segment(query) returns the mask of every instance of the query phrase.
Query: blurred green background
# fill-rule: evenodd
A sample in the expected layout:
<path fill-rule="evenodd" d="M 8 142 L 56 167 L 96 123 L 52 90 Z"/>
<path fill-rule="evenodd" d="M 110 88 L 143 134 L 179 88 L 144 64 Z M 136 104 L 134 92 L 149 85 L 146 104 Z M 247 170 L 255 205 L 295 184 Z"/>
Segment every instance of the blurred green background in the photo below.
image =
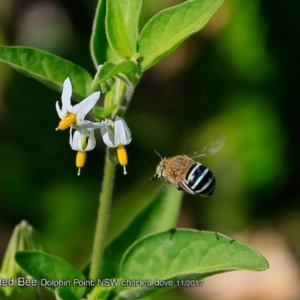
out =
<path fill-rule="evenodd" d="M 129 157 L 128 174 L 124 177 L 122 168 L 118 166 L 109 238 L 113 237 L 130 219 L 143 203 L 166 185 L 160 180 L 147 185 L 149 178 L 154 174 L 156 164 L 144 160 L 159 160 L 153 149 L 165 156 L 194 152 L 221 134 L 226 137 L 225 145 L 218 154 L 201 160 L 216 175 L 217 185 L 214 196 L 205 199 L 185 194 L 178 226 L 217 231 L 247 243 L 263 253 L 271 264 L 271 270 L 258 274 L 235 272 L 206 279 L 203 287 L 195 289 L 176 289 L 155 299 L 299 299 L 300 215 L 300 192 L 298 184 L 300 176 L 299 77 L 300 30 L 299 21 L 300 2 L 227 0 L 205 28 L 190 38 L 173 53 L 144 74 L 125 117 L 134 137 L 127 149 Z M 2 259 L 14 226 L 24 219 L 33 225 L 42 235 L 48 250 L 80 268 L 88 259 L 91 252 L 105 149 L 100 137 L 96 149 L 88 154 L 87 161 L 79 177 L 74 163 L 76 154 L 68 144 L 69 132 L 55 132 L 59 120 L 55 108 L 55 102 L 60 99 L 60 94 L 0 64 L 0 259 Z M 64 0 L 0 0 L 0 43 L 4 45 L 20 45 L 37 47 L 72 61 L 95 73 L 89 53 L 89 42 L 96 1 Z M 141 25 L 160 10 L 181 2 L 173 0 L 145 0 Z M 27 289 L 26 294 L 15 294 L 10 299 L 32 299 L 32 291 Z M 244 288 L 237 289 L 237 278 L 244 278 L 240 285 Z"/>

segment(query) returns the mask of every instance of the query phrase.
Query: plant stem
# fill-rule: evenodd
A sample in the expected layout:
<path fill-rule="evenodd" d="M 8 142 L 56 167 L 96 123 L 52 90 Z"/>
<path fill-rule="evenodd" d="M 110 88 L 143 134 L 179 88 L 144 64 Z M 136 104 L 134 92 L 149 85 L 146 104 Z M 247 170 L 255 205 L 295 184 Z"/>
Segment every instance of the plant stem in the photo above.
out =
<path fill-rule="evenodd" d="M 98 214 L 94 239 L 93 250 L 91 261 L 90 271 L 89 278 L 95 280 L 101 277 L 101 272 L 106 236 L 111 204 L 114 183 L 115 169 L 115 164 L 110 161 L 109 156 L 109 148 L 107 148 L 106 153 L 104 171 L 104 175 L 102 183 L 102 188 L 99 199 L 99 205 Z M 126 84 L 122 80 L 118 79 L 115 84 L 115 86 L 112 91 L 106 94 L 105 101 L 105 108 L 113 104 L 117 104 L 118 107 L 116 113 L 111 115 L 114 119 L 118 111 L 123 115 L 129 104 L 129 99 L 127 99 L 127 103 L 123 106 L 123 113 L 119 110 L 126 90 Z M 129 98 L 131 98 L 133 93 L 131 93 Z M 131 88 L 134 90 L 134 87 Z"/>
<path fill-rule="evenodd" d="M 98 218 L 97 220 L 95 233 L 94 240 L 93 251 L 91 259 L 90 279 L 97 280 L 101 275 L 101 270 L 106 236 L 111 204 L 114 181 L 115 169 L 115 164 L 112 163 L 109 158 L 109 150 L 107 147 L 106 153 L 104 171 L 104 175 L 102 183 L 102 192 L 100 193 L 99 202 Z"/>

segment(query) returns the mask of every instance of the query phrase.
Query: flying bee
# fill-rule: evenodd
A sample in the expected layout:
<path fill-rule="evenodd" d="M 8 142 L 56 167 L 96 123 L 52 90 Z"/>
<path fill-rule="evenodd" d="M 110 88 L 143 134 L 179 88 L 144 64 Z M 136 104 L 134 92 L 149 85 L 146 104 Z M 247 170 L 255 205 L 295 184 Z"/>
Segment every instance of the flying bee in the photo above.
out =
<path fill-rule="evenodd" d="M 171 157 L 162 157 L 156 150 L 155 152 L 160 156 L 161 160 L 157 166 L 155 175 L 150 180 L 150 182 L 158 178 L 162 178 L 167 182 L 175 185 L 178 190 L 183 190 L 191 194 L 205 197 L 213 194 L 215 187 L 215 177 L 209 169 L 200 163 L 195 161 L 194 158 L 215 154 L 220 149 L 221 149 L 224 143 L 224 137 L 223 137 L 208 144 L 202 150 L 193 153 L 192 158 L 184 154 Z"/>

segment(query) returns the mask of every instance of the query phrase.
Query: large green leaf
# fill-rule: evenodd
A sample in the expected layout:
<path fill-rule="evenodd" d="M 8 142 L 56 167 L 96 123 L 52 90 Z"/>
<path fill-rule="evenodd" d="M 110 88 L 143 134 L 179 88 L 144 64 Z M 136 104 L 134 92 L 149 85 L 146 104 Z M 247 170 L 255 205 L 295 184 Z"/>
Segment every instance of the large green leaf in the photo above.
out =
<path fill-rule="evenodd" d="M 39 81 L 49 87 L 60 92 L 62 89 L 63 83 L 66 78 L 70 77 L 73 87 L 73 97 L 78 100 L 86 97 L 92 92 L 91 89 L 92 78 L 86 70 L 71 62 L 54 55 L 47 52 L 32 48 L 15 46 L 11 47 L 7 46 L 0 46 L 0 62 L 3 63 L 20 72 Z"/>
<path fill-rule="evenodd" d="M 119 267 L 122 255 L 124 254 L 126 249 L 135 241 L 147 235 L 167 230 L 174 227 L 180 208 L 181 200 L 183 193 L 178 192 L 174 187 L 170 186 L 159 193 L 151 203 L 147 205 L 119 235 L 105 248 L 104 257 L 104 261 L 102 277 L 109 278 L 118 277 Z"/>
<path fill-rule="evenodd" d="M 187 280 L 198 280 L 216 274 L 234 270 L 244 270 L 259 271 L 267 269 L 269 265 L 267 261 L 263 256 L 247 245 L 238 242 L 216 232 L 211 232 L 199 231 L 188 229 L 176 229 L 165 232 L 156 234 L 143 238 L 131 246 L 123 257 L 121 264 L 121 277 L 126 279 L 137 280 L 139 279 L 148 280 L 154 283 L 158 278 L 170 287 L 180 285 Z M 134 299 L 137 297 L 154 291 L 155 286 L 150 288 L 144 287 L 123 289 L 119 294 L 119 298 Z"/>
<path fill-rule="evenodd" d="M 138 51 L 140 54 L 142 70 L 145 70 L 156 64 L 159 60 L 171 52 L 190 36 L 201 29 L 208 21 L 223 2 L 225 0 L 189 0 L 179 5 L 163 10 L 152 18 L 144 27 L 138 39 Z"/>
<path fill-rule="evenodd" d="M 35 251 L 18 251 L 15 257 L 18 264 L 30 275 L 34 278 L 40 280 L 49 280 L 66 280 L 70 281 L 70 286 L 66 286 L 70 289 L 71 293 L 69 293 L 66 291 L 62 291 L 62 293 L 70 294 L 74 294 L 77 298 L 81 298 L 84 295 L 86 288 L 78 285 L 74 285 L 73 282 L 74 279 L 83 280 L 85 279 L 84 275 L 71 265 L 65 261 L 59 258 L 47 253 Z M 52 286 L 47 286 L 54 291 L 57 286 L 53 284 Z"/>
<path fill-rule="evenodd" d="M 107 39 L 105 26 L 106 6 L 106 0 L 99 0 L 98 5 L 96 9 L 95 20 L 94 18 L 93 28 L 90 47 L 91 49 L 91 53 L 94 64 L 96 68 L 100 65 L 107 61 L 118 63 L 120 59 L 110 46 Z"/>
<path fill-rule="evenodd" d="M 106 24 L 106 31 L 108 40 L 110 45 L 117 54 L 123 59 L 130 59 L 135 52 L 130 41 L 128 34 L 124 17 L 120 0 L 107 0 Z"/>
<path fill-rule="evenodd" d="M 137 42 L 139 30 L 139 23 L 143 2 L 143 0 L 120 0 L 120 3 L 124 20 L 126 30 L 131 46 L 135 53 L 137 50 Z"/>
<path fill-rule="evenodd" d="M 91 52 L 94 63 L 96 68 L 107 61 L 117 63 L 121 60 L 117 53 L 113 50 L 108 42 L 106 30 L 105 25 L 105 20 L 107 8 L 107 0 L 99 0 L 97 8 L 93 25 L 93 30 L 91 40 Z M 120 0 L 117 2 L 115 0 L 111 3 L 113 6 L 117 5 L 117 10 L 112 9 L 108 17 L 108 23 L 111 24 L 113 31 L 108 30 L 110 36 L 116 28 L 116 24 L 119 24 L 120 21 L 113 23 L 116 19 L 115 14 L 120 14 L 120 9 L 124 26 L 123 30 L 125 30 L 131 49 L 136 53 L 137 44 L 138 30 L 138 26 L 142 4 L 143 0 Z M 118 43 L 118 41 L 114 41 L 114 36 L 112 37 L 113 41 Z"/>

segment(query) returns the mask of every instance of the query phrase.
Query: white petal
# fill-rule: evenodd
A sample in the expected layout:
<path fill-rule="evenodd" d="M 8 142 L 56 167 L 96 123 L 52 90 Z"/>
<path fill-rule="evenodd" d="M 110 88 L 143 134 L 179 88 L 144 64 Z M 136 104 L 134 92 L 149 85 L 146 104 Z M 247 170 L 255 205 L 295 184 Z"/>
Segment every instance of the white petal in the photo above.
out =
<path fill-rule="evenodd" d="M 118 145 L 126 145 L 130 143 L 131 141 L 131 133 L 129 128 L 126 123 L 124 119 L 117 116 L 115 120 L 115 144 Z"/>
<path fill-rule="evenodd" d="M 91 130 L 97 129 L 102 127 L 106 127 L 109 126 L 107 123 L 103 122 L 93 122 L 84 120 L 84 121 L 81 122 L 80 127 L 84 129 Z"/>
<path fill-rule="evenodd" d="M 72 149 L 73 139 L 72 127 L 70 127 L 70 130 L 69 135 L 70 133 L 69 139 L 69 143 Z"/>
<path fill-rule="evenodd" d="M 82 134 L 87 136 L 89 135 L 89 131 L 80 125 L 72 125 L 71 128 L 75 129 L 82 133 Z M 86 122 L 88 121 L 83 121 Z"/>
<path fill-rule="evenodd" d="M 82 135 L 78 130 L 74 130 L 76 131 L 74 132 L 72 141 L 71 148 L 76 151 L 83 151 L 82 147 L 81 136 Z"/>
<path fill-rule="evenodd" d="M 63 110 L 65 114 L 72 109 L 71 102 L 72 91 L 72 87 L 71 82 L 69 76 L 64 82 L 63 87 L 61 99 L 62 101 L 62 112 Z"/>
<path fill-rule="evenodd" d="M 83 100 L 79 103 L 77 105 L 73 106 L 72 112 L 77 115 L 77 122 L 80 123 L 81 123 L 88 112 L 94 107 L 98 100 L 100 96 L 100 92 L 94 92 L 94 93 L 90 95 L 90 96 Z"/>
<path fill-rule="evenodd" d="M 89 136 L 87 145 L 85 151 L 90 151 L 94 149 L 96 145 L 96 141 L 95 137 L 94 132 L 95 131 L 91 130 Z"/>
<path fill-rule="evenodd" d="M 110 126 L 108 127 L 101 127 L 100 129 L 103 140 L 106 145 L 111 148 L 118 146 L 114 144 L 114 135 L 113 131 Z"/>
<path fill-rule="evenodd" d="M 61 120 L 62 119 L 66 116 L 66 113 L 61 109 L 60 109 L 59 105 L 59 101 L 57 101 L 56 104 L 56 109 L 58 114 Z"/>

